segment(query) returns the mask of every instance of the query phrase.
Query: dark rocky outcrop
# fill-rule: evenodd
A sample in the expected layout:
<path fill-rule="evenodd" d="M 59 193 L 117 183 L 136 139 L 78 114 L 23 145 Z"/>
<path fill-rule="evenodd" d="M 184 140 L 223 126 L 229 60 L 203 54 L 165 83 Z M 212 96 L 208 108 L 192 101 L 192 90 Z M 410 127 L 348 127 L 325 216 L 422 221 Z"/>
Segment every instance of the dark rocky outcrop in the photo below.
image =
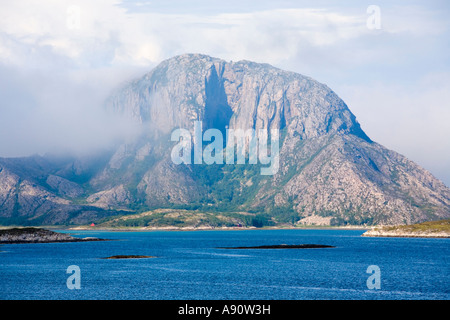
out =
<path fill-rule="evenodd" d="M 106 257 L 101 259 L 140 259 L 151 258 L 155 258 L 154 256 L 138 255 L 113 255 L 115 256 Z"/>
<path fill-rule="evenodd" d="M 254 246 L 234 247 L 220 247 L 220 249 L 309 249 L 328 248 L 334 248 L 336 247 L 330 245 L 312 244 L 304 244 L 294 245 L 283 244 L 279 245 L 268 245 Z"/>
<path fill-rule="evenodd" d="M 27 243 L 44 243 L 67 242 L 74 242 L 97 241 L 101 241 L 104 239 L 92 238 L 94 237 L 84 238 L 79 238 L 71 236 L 67 234 L 55 232 L 49 230 L 38 228 L 13 228 L 11 229 L 6 229 L 0 230 L 0 243 L 8 244 Z"/>

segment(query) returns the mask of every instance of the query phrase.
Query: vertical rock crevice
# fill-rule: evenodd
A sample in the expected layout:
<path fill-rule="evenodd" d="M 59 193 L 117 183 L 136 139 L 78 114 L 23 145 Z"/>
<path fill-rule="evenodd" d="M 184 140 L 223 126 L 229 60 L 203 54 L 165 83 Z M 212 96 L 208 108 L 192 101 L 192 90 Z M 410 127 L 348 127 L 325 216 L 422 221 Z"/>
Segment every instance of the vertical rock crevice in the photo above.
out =
<path fill-rule="evenodd" d="M 233 112 L 228 103 L 222 77 L 219 77 L 218 73 L 214 64 L 211 67 L 209 74 L 205 79 L 205 104 L 203 124 L 203 131 L 212 128 L 220 130 L 225 137 L 225 131 L 230 122 Z"/>

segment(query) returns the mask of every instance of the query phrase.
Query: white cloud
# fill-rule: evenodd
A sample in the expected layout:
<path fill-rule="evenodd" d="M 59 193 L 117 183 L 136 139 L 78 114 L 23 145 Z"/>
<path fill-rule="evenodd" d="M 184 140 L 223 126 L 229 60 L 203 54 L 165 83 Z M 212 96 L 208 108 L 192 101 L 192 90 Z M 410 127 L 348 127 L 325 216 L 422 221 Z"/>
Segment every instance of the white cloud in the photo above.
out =
<path fill-rule="evenodd" d="M 20 4 L 13 2 L 5 7 L 0 16 L 0 29 L 2 33 L 12 37 L 22 46 L 29 46 L 39 51 L 48 48 L 55 54 L 71 59 L 76 64 L 96 67 L 95 55 L 109 56 L 109 64 L 147 64 L 178 53 L 187 51 L 221 53 L 226 57 L 241 57 L 275 63 L 281 59 L 287 59 L 303 46 L 316 46 L 331 45 L 337 42 L 358 36 L 366 31 L 364 16 L 348 16 L 318 9 L 284 9 L 246 13 L 232 13 L 214 15 L 145 13 L 127 13 L 125 9 L 107 1 L 79 1 L 74 5 L 68 1 L 49 1 L 37 3 L 30 1 L 25 1 Z M 26 56 L 19 50 L 16 61 L 11 61 L 11 55 L 7 49 L 12 44 L 1 41 L 0 46 L 0 59 L 12 63 L 21 64 Z M 72 20 L 79 21 L 79 27 L 71 27 Z M 79 11 L 67 10 L 74 6 L 79 7 Z M 78 20 L 72 16 L 80 12 Z"/>
<path fill-rule="evenodd" d="M 448 32 L 449 24 L 449 20 L 445 18 L 448 14 L 444 8 L 432 8 L 415 5 L 395 5 L 383 11 L 383 29 L 389 33 L 402 34 L 408 34 L 416 37 L 433 35 L 437 35 Z"/>
<path fill-rule="evenodd" d="M 242 58 L 267 62 L 276 64 L 286 60 L 292 60 L 301 52 L 313 49 L 323 50 L 372 35 L 374 32 L 366 27 L 367 14 L 365 6 L 345 13 L 323 8 L 299 8 L 264 10 L 239 13 L 197 14 L 193 13 L 181 14 L 161 13 L 146 11 L 141 13 L 129 12 L 117 1 L 100 0 L 94 1 L 83 0 L 67 1 L 50 0 L 37 2 L 29 0 L 4 3 L 0 15 L 0 61 L 21 65 L 27 62 L 27 49 L 34 50 L 35 54 L 46 50 L 71 60 L 75 65 L 92 67 L 108 65 L 147 65 L 179 53 L 190 52 L 202 52 L 219 55 L 224 58 L 237 59 Z M 377 34 L 411 34 L 415 36 L 434 35 L 447 31 L 449 23 L 444 19 L 434 19 L 438 12 L 418 6 L 382 6 L 382 29 Z M 359 57 L 362 61 L 369 53 L 364 51 Z"/>
<path fill-rule="evenodd" d="M 98 110 L 102 100 L 113 87 L 132 76 L 149 70 L 157 63 L 174 55 L 189 52 L 199 52 L 229 60 L 244 59 L 268 63 L 311 76 L 327 84 L 338 93 L 355 113 L 369 136 L 393 149 L 404 153 L 442 177 L 450 184 L 446 166 L 450 161 L 448 141 L 429 143 L 450 135 L 444 120 L 449 119 L 448 106 L 450 86 L 446 75 L 450 74 L 448 41 L 449 25 L 445 10 L 433 4 L 408 5 L 387 3 L 381 4 L 381 30 L 369 30 L 366 25 L 367 7 L 357 2 L 342 8 L 316 7 L 313 1 L 309 7 L 296 7 L 292 0 L 291 7 L 265 3 L 263 9 L 246 10 L 221 12 L 217 10 L 180 10 L 187 5 L 181 1 L 176 13 L 163 3 L 164 10 L 152 10 L 158 3 L 138 2 L 134 7 L 145 11 L 128 10 L 125 2 L 104 0 L 3 1 L 0 12 L 0 83 L 5 83 L 0 92 L 2 99 L 0 125 L 0 155 L 26 154 L 27 150 L 34 152 L 63 143 L 64 137 L 73 144 L 82 145 L 95 131 L 95 121 L 90 122 L 83 116 L 87 110 Z M 81 133 L 70 121 L 72 117 L 88 128 Z M 56 130 L 61 130 L 61 139 L 55 136 Z M 65 98 L 71 98 L 70 103 L 64 103 Z M 438 90 L 438 84 L 446 84 Z"/>

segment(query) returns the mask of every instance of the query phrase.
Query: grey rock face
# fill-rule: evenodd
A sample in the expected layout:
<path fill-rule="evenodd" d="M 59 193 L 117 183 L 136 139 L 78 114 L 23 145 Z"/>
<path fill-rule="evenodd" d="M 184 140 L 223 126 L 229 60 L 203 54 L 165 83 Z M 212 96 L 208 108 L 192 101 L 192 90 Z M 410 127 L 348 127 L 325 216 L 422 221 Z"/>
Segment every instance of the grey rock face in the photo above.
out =
<path fill-rule="evenodd" d="M 87 201 L 93 205 L 102 208 L 109 208 L 114 207 L 118 208 L 121 206 L 130 204 L 130 197 L 129 192 L 125 189 L 123 185 L 118 186 L 113 188 L 112 189 L 98 192 L 88 197 Z"/>
<path fill-rule="evenodd" d="M 100 241 L 103 239 L 93 238 L 81 238 L 73 237 L 68 234 L 54 232 L 49 230 L 37 228 L 14 228 L 10 229 L 0 230 L 0 243 L 5 243 L 9 244 L 16 243 L 41 243 L 64 242 L 71 242 L 94 241 Z"/>
<path fill-rule="evenodd" d="M 330 216 L 342 222 L 348 221 L 357 222 L 372 222 L 390 224 L 411 223 L 448 217 L 449 213 L 450 197 L 449 189 L 429 173 L 404 157 L 375 143 L 368 143 L 353 135 L 338 135 L 330 137 L 326 136 L 322 139 L 313 139 L 307 142 L 299 149 L 304 158 L 292 163 L 288 155 L 281 157 L 285 162 L 284 170 L 289 171 L 293 165 L 296 173 L 283 187 L 276 195 L 275 199 L 279 201 L 290 201 L 294 206 L 297 212 L 317 214 L 323 216 Z M 279 174 L 271 185 L 273 189 L 279 180 L 283 180 L 283 174 Z"/>
<path fill-rule="evenodd" d="M 78 223 L 88 223 L 111 213 L 94 208 L 76 204 L 70 199 L 81 196 L 84 191 L 81 186 L 64 178 L 54 175 L 48 173 L 48 170 L 59 170 L 57 165 L 50 165 L 41 159 L 43 162 L 36 166 L 36 159 L 30 158 L 24 158 L 20 159 L 0 159 L 0 222 L 3 224 L 21 224 L 42 225 L 61 224 L 78 221 Z"/>
<path fill-rule="evenodd" d="M 77 184 L 61 177 L 54 175 L 49 175 L 46 181 L 47 184 L 52 188 L 56 190 L 59 194 L 72 198 L 81 196 L 84 192 L 83 188 L 82 188 Z"/>
<path fill-rule="evenodd" d="M 229 62 L 202 55 L 182 55 L 165 61 L 141 79 L 135 81 L 112 97 L 108 107 L 164 135 L 179 127 L 188 129 L 193 133 L 193 121 L 203 120 L 203 128 L 232 129 L 281 129 L 285 134 L 280 154 L 280 171 L 275 175 L 254 185 L 247 177 L 246 184 L 241 181 L 237 193 L 245 193 L 246 189 L 258 190 L 240 209 L 263 210 L 268 207 L 287 207 L 303 217 L 314 215 L 333 218 L 340 223 L 410 223 L 450 216 L 450 193 L 448 188 L 428 172 L 402 156 L 371 141 L 364 132 L 344 102 L 328 87 L 310 78 L 291 72 L 284 71 L 265 64 L 259 64 L 247 61 Z M 162 168 L 170 167 L 169 163 L 159 163 L 155 168 L 147 172 L 140 184 L 139 190 L 155 203 L 171 202 L 176 203 L 196 202 L 202 193 L 208 191 L 188 169 L 171 168 L 163 172 Z M 225 173 L 221 182 L 231 179 Z M 217 204 L 211 196 L 206 198 Z"/>
<path fill-rule="evenodd" d="M 167 133 L 178 127 L 192 130 L 194 121 L 202 120 L 204 129 L 215 128 L 221 130 L 227 126 L 231 129 L 282 129 L 287 127 L 290 135 L 298 135 L 302 140 L 332 133 L 353 133 L 369 141 L 345 103 L 328 87 L 312 79 L 296 73 L 284 71 L 265 64 L 259 64 L 247 61 L 233 62 L 228 63 L 222 60 L 203 55 L 188 54 L 166 60 L 142 78 L 133 82 L 112 96 L 107 103 L 108 108 L 160 132 Z"/>
<path fill-rule="evenodd" d="M 182 206 L 232 211 L 248 211 L 264 213 L 277 222 L 321 221 L 338 224 L 387 224 L 410 223 L 450 217 L 450 190 L 427 171 L 404 157 L 374 142 L 366 135 L 345 103 L 327 86 L 303 75 L 248 61 L 229 62 L 199 54 L 186 54 L 166 60 L 147 74 L 116 91 L 105 104 L 109 110 L 131 120 L 143 128 L 143 136 L 119 146 L 111 154 L 92 162 L 73 159 L 56 167 L 42 164 L 24 165 L 18 162 L 0 162 L 0 216 L 5 218 L 15 216 L 52 216 L 51 220 L 78 222 L 108 214 L 97 210 L 141 210 L 147 208 Z M 170 140 L 170 133 L 177 128 L 184 128 L 194 133 L 194 121 L 202 121 L 204 130 L 211 128 L 220 129 L 279 129 L 281 133 L 280 168 L 274 176 L 261 176 L 255 165 L 175 165 L 170 158 L 171 149 L 176 144 Z M 78 198 L 76 206 L 73 198 Z"/>
<path fill-rule="evenodd" d="M 15 207 L 17 195 L 17 190 L 19 186 L 19 178 L 15 175 L 10 173 L 4 168 L 0 166 L 0 214 L 7 217 L 12 215 Z"/>
<path fill-rule="evenodd" d="M 3 166 L 0 175 L 0 212 L 2 216 L 11 217 L 15 214 L 18 215 L 31 215 L 36 218 L 47 212 L 51 209 L 59 206 L 69 204 L 69 201 L 56 196 L 53 194 L 47 191 L 42 187 L 30 181 L 21 179 L 18 175 L 12 173 Z"/>

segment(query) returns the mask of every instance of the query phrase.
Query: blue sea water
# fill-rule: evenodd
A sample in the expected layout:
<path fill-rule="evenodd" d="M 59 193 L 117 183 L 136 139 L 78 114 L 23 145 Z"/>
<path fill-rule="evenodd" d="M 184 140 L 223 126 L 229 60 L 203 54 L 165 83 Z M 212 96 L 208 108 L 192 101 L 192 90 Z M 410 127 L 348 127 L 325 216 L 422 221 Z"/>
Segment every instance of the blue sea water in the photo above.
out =
<path fill-rule="evenodd" d="M 220 300 L 253 299 L 286 300 L 317 299 L 361 299 L 404 300 L 409 299 L 450 300 L 450 239 L 400 238 L 373 238 L 361 237 L 363 230 L 262 230 L 194 231 L 172 232 L 166 231 L 133 232 L 79 231 L 69 233 L 79 237 L 96 237 L 116 240 L 111 241 L 72 243 L 24 244 L 0 245 L 0 299 L 107 299 L 147 299 L 152 300 L 203 299 Z M 254 246 L 275 244 L 322 244 L 335 246 L 335 248 L 313 249 L 221 249 L 217 247 Z M 69 290 L 66 280 L 72 275 L 66 271 L 71 264 L 80 268 L 80 289 Z M 371 264 L 379 267 L 380 289 L 370 289 L 366 283 L 371 274 L 366 271 Z M 132 255 L 157 256 L 149 259 L 106 260 L 102 258 L 114 255 Z"/>

